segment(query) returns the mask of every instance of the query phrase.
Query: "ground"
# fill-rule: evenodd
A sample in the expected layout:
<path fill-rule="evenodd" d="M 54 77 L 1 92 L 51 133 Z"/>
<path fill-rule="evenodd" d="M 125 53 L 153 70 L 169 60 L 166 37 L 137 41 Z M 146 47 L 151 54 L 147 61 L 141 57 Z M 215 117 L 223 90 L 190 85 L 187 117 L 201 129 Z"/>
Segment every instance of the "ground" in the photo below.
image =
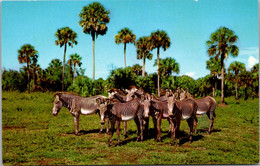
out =
<path fill-rule="evenodd" d="M 216 107 L 216 117 L 214 125 L 214 131 L 209 135 L 207 132 L 209 124 L 209 119 L 205 116 L 198 117 L 199 123 L 198 127 L 199 131 L 193 138 L 193 143 L 188 143 L 188 124 L 184 121 L 181 122 L 181 132 L 182 138 L 180 148 L 176 144 L 170 147 L 170 138 L 168 134 L 169 124 L 166 120 L 162 120 L 162 142 L 155 142 L 152 134 L 142 142 L 136 142 L 136 127 L 133 120 L 128 123 L 129 138 L 124 139 L 123 134 L 123 130 L 121 130 L 121 137 L 122 145 L 115 147 L 116 142 L 116 133 L 111 147 L 107 146 L 109 135 L 105 134 L 99 134 L 100 120 L 97 114 L 80 117 L 80 136 L 74 135 L 74 127 L 73 118 L 67 109 L 62 108 L 58 116 L 54 117 L 51 113 L 53 105 L 53 100 L 52 93 L 34 93 L 30 94 L 13 92 L 2 92 L 2 140 L 3 164 L 8 165 L 47 165 L 66 164 L 70 165 L 107 164 L 111 165 L 118 164 L 255 164 L 259 163 L 259 99 L 241 100 L 237 101 L 232 97 L 225 99 L 227 105 L 224 107 Z M 152 120 L 150 120 L 150 127 L 153 127 Z M 217 98 L 218 105 L 221 98 Z M 123 123 L 120 127 L 123 128 Z"/>

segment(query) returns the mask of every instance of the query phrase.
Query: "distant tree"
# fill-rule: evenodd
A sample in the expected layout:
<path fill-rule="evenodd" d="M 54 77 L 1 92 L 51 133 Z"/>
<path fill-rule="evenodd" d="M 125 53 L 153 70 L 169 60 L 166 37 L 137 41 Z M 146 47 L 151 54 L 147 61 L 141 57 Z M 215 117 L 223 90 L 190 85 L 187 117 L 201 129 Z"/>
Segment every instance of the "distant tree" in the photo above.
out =
<path fill-rule="evenodd" d="M 136 64 L 131 67 L 132 70 L 137 76 L 142 75 L 142 67 L 138 64 Z"/>
<path fill-rule="evenodd" d="M 49 65 L 45 71 L 46 77 L 47 81 L 48 79 L 48 84 L 50 84 L 46 87 L 53 90 L 60 90 L 60 86 L 62 83 L 60 80 L 60 79 L 62 75 L 63 69 L 62 62 L 58 59 L 53 59 L 49 64 Z"/>
<path fill-rule="evenodd" d="M 238 38 L 233 31 L 225 27 L 220 27 L 218 30 L 211 34 L 210 38 L 206 43 L 208 47 L 208 49 L 207 51 L 209 56 L 213 56 L 217 59 L 216 60 L 220 57 L 221 63 L 221 103 L 224 103 L 224 59 L 227 59 L 229 54 L 230 54 L 234 57 L 238 56 L 239 52 L 239 50 L 237 46 L 233 44 L 237 41 Z"/>
<path fill-rule="evenodd" d="M 178 75 L 180 71 L 179 66 L 179 62 L 178 64 L 174 58 L 169 58 L 161 59 L 160 57 L 160 70 L 159 68 L 161 76 L 165 77 L 169 77 L 172 73 L 177 73 Z M 154 67 L 155 66 L 157 66 L 158 62 L 157 64 L 157 59 L 155 59 Z"/>
<path fill-rule="evenodd" d="M 57 39 L 55 42 L 57 46 L 58 44 L 61 47 L 65 46 L 64 47 L 64 51 L 63 64 L 62 81 L 62 91 L 64 91 L 64 80 L 65 64 L 66 54 L 67 44 L 72 47 L 73 47 L 73 44 L 77 44 L 76 37 L 77 39 L 77 33 L 73 31 L 73 30 L 68 27 L 66 27 L 58 29 L 56 33 L 55 34 L 55 35 Z"/>
<path fill-rule="evenodd" d="M 38 51 L 35 50 L 34 46 L 33 46 L 29 44 L 26 44 L 22 46 L 21 49 L 18 50 L 18 57 L 19 63 L 25 63 L 27 64 L 26 68 L 27 66 L 27 71 L 28 87 L 28 93 L 30 93 L 30 64 L 32 60 L 32 58 L 38 57 Z"/>
<path fill-rule="evenodd" d="M 87 34 L 90 34 L 92 38 L 93 48 L 93 75 L 92 80 L 94 83 L 95 77 L 95 40 L 98 36 L 99 35 L 105 35 L 108 29 L 106 25 L 110 20 L 109 15 L 110 11 L 108 11 L 98 2 L 94 2 L 86 6 L 84 6 L 81 11 L 79 15 L 80 17 L 79 25 L 82 27 L 83 27 L 83 32 Z"/>
<path fill-rule="evenodd" d="M 244 72 L 246 69 L 244 63 L 243 63 L 236 61 L 232 63 L 231 63 L 229 67 L 228 71 L 233 73 L 235 76 L 235 80 L 234 78 L 235 82 L 235 97 L 237 101 L 238 99 L 238 80 L 239 82 L 238 74 Z"/>
<path fill-rule="evenodd" d="M 146 58 L 150 60 L 151 60 L 153 55 L 150 52 L 152 48 L 151 41 L 150 43 L 149 37 L 145 36 L 140 38 L 139 38 L 136 44 L 137 50 L 137 59 L 143 59 L 142 76 L 143 78 L 145 75 L 145 62 Z"/>
<path fill-rule="evenodd" d="M 214 88 L 213 86 L 213 96 L 217 96 L 216 95 L 215 91 L 217 90 L 217 79 L 218 81 L 217 77 L 220 76 L 221 72 L 221 64 L 220 59 L 216 60 L 216 59 L 212 57 L 212 58 L 209 59 L 211 60 L 206 61 L 206 68 L 210 70 L 210 74 L 213 78 L 213 79 L 215 86 Z"/>
<path fill-rule="evenodd" d="M 73 66 L 73 85 L 75 81 L 75 77 L 76 67 L 78 65 L 80 67 L 82 63 L 82 61 L 81 63 L 82 57 L 76 53 L 75 54 L 71 54 L 70 57 L 69 61 L 68 59 L 68 64 L 71 66 Z"/>
<path fill-rule="evenodd" d="M 16 91 L 23 92 L 27 89 L 26 88 L 28 85 L 26 75 L 27 77 L 27 73 L 22 69 L 19 70 L 21 71 L 11 70 L 6 70 L 5 67 L 2 71 L 1 75 L 2 77 L 2 90 L 5 91 Z"/>
<path fill-rule="evenodd" d="M 37 77 L 38 73 L 41 69 L 39 64 L 37 64 L 38 60 L 38 58 L 37 60 L 38 56 L 36 56 L 32 58 L 32 65 L 31 63 L 30 67 L 32 71 L 31 71 L 33 75 L 33 91 L 35 91 L 37 86 Z"/>
<path fill-rule="evenodd" d="M 252 76 L 254 81 L 253 82 L 254 90 L 259 98 L 259 63 L 258 63 L 254 65 L 251 69 Z"/>
<path fill-rule="evenodd" d="M 109 88 L 125 89 L 127 88 L 131 85 L 136 85 L 137 77 L 137 75 L 133 72 L 131 67 L 127 67 L 125 68 L 118 68 L 111 71 L 110 75 L 107 80 L 109 85 L 108 84 Z"/>
<path fill-rule="evenodd" d="M 124 63 L 126 68 L 126 44 L 130 43 L 134 43 L 135 44 L 136 35 L 134 34 L 133 33 L 129 28 L 125 28 L 121 30 L 121 32 L 120 30 L 116 36 L 115 34 L 115 42 L 116 44 L 120 44 L 123 43 L 124 45 Z"/>
<path fill-rule="evenodd" d="M 251 72 L 244 70 L 246 71 L 244 71 L 239 74 L 239 79 L 240 77 L 239 82 L 240 86 L 244 86 L 245 88 L 244 87 L 245 93 L 245 98 L 243 99 L 247 100 L 248 98 L 248 90 L 251 86 L 252 88 L 253 82 L 253 76 Z"/>
<path fill-rule="evenodd" d="M 158 48 L 157 49 L 157 64 L 158 70 L 157 68 L 158 73 L 156 74 L 158 74 L 157 81 L 158 91 L 158 95 L 160 98 L 160 73 L 159 68 L 160 70 L 160 64 L 159 60 L 160 56 L 160 48 L 162 47 L 164 51 L 169 48 L 171 43 L 167 33 L 164 31 L 157 30 L 157 31 L 151 33 L 150 38 L 149 36 L 149 41 L 150 39 L 152 45 L 152 49 Z"/>

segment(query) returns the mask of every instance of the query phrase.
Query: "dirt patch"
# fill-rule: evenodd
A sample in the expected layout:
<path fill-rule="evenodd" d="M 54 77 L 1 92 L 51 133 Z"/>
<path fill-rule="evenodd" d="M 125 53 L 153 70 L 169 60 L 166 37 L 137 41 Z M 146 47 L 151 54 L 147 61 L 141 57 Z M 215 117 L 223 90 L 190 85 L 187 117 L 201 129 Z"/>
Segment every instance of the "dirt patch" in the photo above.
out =
<path fill-rule="evenodd" d="M 3 125 L 2 130 L 20 130 L 25 128 L 26 127 L 22 127 L 8 126 L 4 126 Z"/>
<path fill-rule="evenodd" d="M 65 161 L 62 159 L 48 158 L 44 158 L 46 159 L 39 160 L 36 162 L 38 166 L 39 165 L 54 165 L 54 162 L 55 164 L 58 160 L 60 164 L 65 164 Z"/>

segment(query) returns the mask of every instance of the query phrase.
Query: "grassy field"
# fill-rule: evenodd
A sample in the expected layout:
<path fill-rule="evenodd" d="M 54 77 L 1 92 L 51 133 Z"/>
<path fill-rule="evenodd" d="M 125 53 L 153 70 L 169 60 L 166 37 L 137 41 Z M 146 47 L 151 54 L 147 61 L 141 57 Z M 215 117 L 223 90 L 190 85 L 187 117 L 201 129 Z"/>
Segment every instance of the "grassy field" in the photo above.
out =
<path fill-rule="evenodd" d="M 67 109 L 62 108 L 59 114 L 55 117 L 51 115 L 53 104 L 53 100 L 52 93 L 34 93 L 30 94 L 11 92 L 2 92 L 2 146 L 3 164 L 8 165 L 40 165 L 73 164 L 81 165 L 96 164 L 94 165 L 105 164 L 115 165 L 122 164 L 257 164 L 259 161 L 259 99 L 253 99 L 236 101 L 232 98 L 226 98 L 227 107 L 217 107 L 214 128 L 215 129 L 211 135 L 207 134 L 206 130 L 209 124 L 209 119 L 205 116 L 199 117 L 198 134 L 194 135 L 192 143 L 187 142 L 188 124 L 182 120 L 181 127 L 182 137 L 181 146 L 169 146 L 170 138 L 167 134 L 169 126 L 167 120 L 162 121 L 162 142 L 155 142 L 153 138 L 149 137 L 142 143 L 136 141 L 136 127 L 133 120 L 128 123 L 129 138 L 123 139 L 123 131 L 121 134 L 122 146 L 116 147 L 107 147 L 109 135 L 98 133 L 100 127 L 98 115 L 84 116 L 80 116 L 80 136 L 74 136 L 74 125 L 73 118 Z M 113 146 L 116 142 L 116 134 L 114 134 Z M 153 126 L 150 120 L 150 126 Z M 123 123 L 120 127 L 123 128 Z"/>

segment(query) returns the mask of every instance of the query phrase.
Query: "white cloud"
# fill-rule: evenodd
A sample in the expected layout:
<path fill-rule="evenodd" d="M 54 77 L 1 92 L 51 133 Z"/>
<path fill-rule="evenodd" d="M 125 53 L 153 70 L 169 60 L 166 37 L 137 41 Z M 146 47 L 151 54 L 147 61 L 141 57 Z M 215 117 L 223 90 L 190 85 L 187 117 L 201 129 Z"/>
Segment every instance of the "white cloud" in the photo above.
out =
<path fill-rule="evenodd" d="M 195 78 L 194 75 L 195 77 L 195 72 L 187 72 L 189 73 L 184 74 L 193 78 Z"/>
<path fill-rule="evenodd" d="M 248 70 L 250 70 L 253 66 L 259 62 L 259 60 L 252 56 L 251 55 L 248 59 L 247 71 Z"/>

